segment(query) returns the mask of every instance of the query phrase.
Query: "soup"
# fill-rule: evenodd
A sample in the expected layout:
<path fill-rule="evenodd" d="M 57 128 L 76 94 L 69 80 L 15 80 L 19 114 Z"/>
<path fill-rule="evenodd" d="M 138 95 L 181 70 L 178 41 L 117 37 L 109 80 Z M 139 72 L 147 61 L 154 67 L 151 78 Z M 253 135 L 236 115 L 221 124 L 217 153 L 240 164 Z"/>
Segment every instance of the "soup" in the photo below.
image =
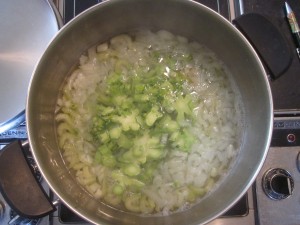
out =
<path fill-rule="evenodd" d="M 77 181 L 94 197 L 114 207 L 136 213 L 148 214 L 157 213 L 165 214 L 188 208 L 209 193 L 222 179 L 228 171 L 239 150 L 242 136 L 242 104 L 237 90 L 230 78 L 230 73 L 213 52 L 198 43 L 190 41 L 184 37 L 176 35 L 164 30 L 153 32 L 145 29 L 128 34 L 122 34 L 89 49 L 79 60 L 79 65 L 72 73 L 63 87 L 61 96 L 58 100 L 56 116 L 58 140 L 63 156 L 70 171 L 74 172 Z"/>

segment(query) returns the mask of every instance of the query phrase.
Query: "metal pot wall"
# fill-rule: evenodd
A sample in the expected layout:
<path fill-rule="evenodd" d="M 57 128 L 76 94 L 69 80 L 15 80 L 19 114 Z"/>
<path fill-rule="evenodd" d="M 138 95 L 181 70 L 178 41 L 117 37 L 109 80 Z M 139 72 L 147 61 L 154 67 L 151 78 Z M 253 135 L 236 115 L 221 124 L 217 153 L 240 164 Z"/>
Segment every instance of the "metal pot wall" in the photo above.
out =
<path fill-rule="evenodd" d="M 232 206 L 249 188 L 262 166 L 268 150 L 272 131 L 273 114 L 272 99 L 267 77 L 261 62 L 253 48 L 240 32 L 226 20 L 210 9 L 193 1 L 181 0 L 111 0 L 93 7 L 77 17 L 64 27 L 60 31 L 47 49 L 36 67 L 30 84 L 26 110 L 26 115 L 29 140 L 34 157 L 44 177 L 52 189 L 66 205 L 85 219 L 95 224 L 173 224 L 203 224 L 216 218 Z M 195 40 L 213 50 L 231 71 L 240 93 L 244 104 L 244 136 L 241 150 L 233 166 L 220 185 L 199 203 L 187 210 L 166 216 L 143 216 L 116 210 L 96 200 L 81 187 L 76 182 L 69 172 L 61 155 L 56 137 L 54 116 L 56 102 L 61 88 L 65 80 L 77 63 L 80 55 L 90 47 L 106 40 L 118 34 L 124 33 L 137 28 L 149 28 L 153 30 L 164 29 L 176 34 L 184 36 L 191 40 Z"/>

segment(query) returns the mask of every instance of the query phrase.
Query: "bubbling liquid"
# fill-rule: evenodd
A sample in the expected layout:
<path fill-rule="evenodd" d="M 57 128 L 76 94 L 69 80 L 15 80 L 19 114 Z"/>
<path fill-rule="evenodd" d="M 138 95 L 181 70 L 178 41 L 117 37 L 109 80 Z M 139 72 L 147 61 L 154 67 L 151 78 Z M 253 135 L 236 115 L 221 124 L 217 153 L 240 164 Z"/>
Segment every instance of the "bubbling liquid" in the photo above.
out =
<path fill-rule="evenodd" d="M 122 34 L 89 49 L 79 60 L 79 65 L 72 73 L 62 90 L 61 96 L 58 100 L 56 116 L 59 145 L 67 165 L 75 174 L 77 181 L 94 197 L 114 207 L 125 209 L 132 212 L 146 214 L 159 213 L 166 214 L 187 208 L 209 193 L 226 174 L 239 151 L 242 135 L 242 105 L 238 91 L 226 67 L 213 52 L 198 43 L 193 42 L 164 30 L 153 32 L 146 30 L 141 30 L 131 34 Z"/>

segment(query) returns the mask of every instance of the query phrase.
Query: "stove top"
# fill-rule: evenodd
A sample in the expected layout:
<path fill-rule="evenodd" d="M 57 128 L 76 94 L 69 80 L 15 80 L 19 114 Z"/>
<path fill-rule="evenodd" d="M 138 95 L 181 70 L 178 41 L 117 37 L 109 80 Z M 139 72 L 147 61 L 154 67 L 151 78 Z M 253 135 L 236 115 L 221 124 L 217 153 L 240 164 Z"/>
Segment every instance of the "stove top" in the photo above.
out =
<path fill-rule="evenodd" d="M 294 224 L 300 224 L 300 219 L 298 215 L 300 208 L 297 202 L 300 198 L 299 183 L 300 159 L 299 155 L 300 149 L 300 101 L 298 101 L 300 94 L 300 81 L 297 77 L 300 72 L 300 62 L 297 57 L 295 52 L 293 52 L 291 65 L 280 77 L 274 80 L 270 79 L 270 83 L 274 100 L 275 118 L 271 147 L 266 161 L 254 184 L 235 206 L 219 218 L 208 224 L 211 225 L 265 225 L 272 224 L 285 225 L 287 220 Z M 292 50 L 295 48 L 292 36 L 285 18 L 283 7 L 284 1 L 279 0 L 197 0 L 219 13 L 227 19 L 231 21 L 242 14 L 251 13 L 260 13 L 267 17 L 283 34 L 290 46 Z M 58 210 L 52 214 L 37 221 L 20 220 L 15 218 L 13 213 L 0 195 L 0 222 L 6 224 L 24 224 L 54 225 L 69 224 L 79 225 L 88 223 L 75 214 L 62 204 L 58 205 Z M 102 1 L 98 0 L 53 0 L 63 18 L 63 22 L 67 23 L 75 16 L 87 8 Z M 24 121 L 18 126 L 0 134 L 0 149 L 7 144 L 16 139 L 27 139 L 26 122 Z M 268 185 L 289 197 L 278 200 L 271 199 L 266 195 L 266 191 L 263 187 Z M 300 2 L 290 1 L 289 3 L 293 9 L 300 22 Z M 51 191 L 47 185 L 42 180 L 42 186 L 54 201 L 58 198 Z M 271 176 L 269 184 L 265 174 L 270 171 Z M 6 216 L 6 220 L 1 219 L 2 214 Z M 284 213 L 279 212 L 284 209 Z M 17 222 L 12 222 L 13 218 Z"/>
<path fill-rule="evenodd" d="M 300 108 L 300 81 L 299 77 L 300 71 L 300 61 L 296 53 L 295 48 L 296 48 L 291 31 L 286 18 L 284 7 L 284 0 L 244 0 L 243 3 L 244 9 L 244 13 L 251 13 L 255 12 L 265 16 L 279 29 L 289 44 L 292 54 L 292 61 L 290 66 L 285 73 L 281 75 L 278 79 L 274 80 L 270 80 L 270 83 L 273 97 L 275 113 L 279 114 L 288 112 L 293 113 L 299 112 Z M 300 2 L 291 0 L 286 2 L 289 3 L 295 14 L 298 22 L 300 22 Z"/>

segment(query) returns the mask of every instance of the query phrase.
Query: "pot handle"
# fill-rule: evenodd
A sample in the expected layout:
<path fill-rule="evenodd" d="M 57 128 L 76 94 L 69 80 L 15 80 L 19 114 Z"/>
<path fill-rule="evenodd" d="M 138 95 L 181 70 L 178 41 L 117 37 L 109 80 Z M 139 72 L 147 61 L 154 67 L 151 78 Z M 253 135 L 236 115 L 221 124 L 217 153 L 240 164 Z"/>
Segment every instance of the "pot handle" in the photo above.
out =
<path fill-rule="evenodd" d="M 268 19 L 264 16 L 260 14 L 254 13 L 247 13 L 249 14 L 244 14 L 238 17 L 232 21 L 235 26 L 239 29 L 252 45 L 258 54 L 265 67 L 271 78 L 271 79 L 275 80 L 287 71 L 292 61 L 292 53 L 289 44 L 286 39 L 282 34 L 280 30 Z"/>
<path fill-rule="evenodd" d="M 20 140 L 16 140 L 18 141 L 13 142 L 5 147 L 0 151 L 0 190 L 4 198 L 9 205 L 16 213 L 25 218 L 33 219 L 42 217 L 51 213 L 56 210 L 55 206 L 52 203 L 39 182 L 34 175 L 25 155 L 25 151 Z"/>

